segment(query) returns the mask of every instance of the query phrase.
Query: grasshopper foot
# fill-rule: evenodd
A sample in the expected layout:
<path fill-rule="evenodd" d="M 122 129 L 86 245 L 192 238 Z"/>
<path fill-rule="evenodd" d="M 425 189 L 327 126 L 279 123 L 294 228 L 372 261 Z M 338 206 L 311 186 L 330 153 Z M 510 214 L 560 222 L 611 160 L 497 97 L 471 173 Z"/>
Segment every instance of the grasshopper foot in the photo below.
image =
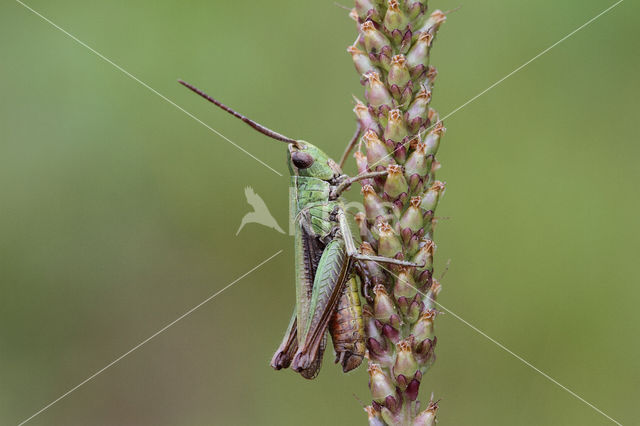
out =
<path fill-rule="evenodd" d="M 297 372 L 301 372 L 307 369 L 311 366 L 311 362 L 312 360 L 308 353 L 298 352 L 293 359 L 292 365 L 292 369 Z"/>
<path fill-rule="evenodd" d="M 294 371 L 298 372 L 303 377 L 310 380 L 314 379 L 318 375 L 321 365 L 322 359 L 321 355 L 315 358 L 306 353 L 298 352 L 294 358 L 292 362 L 291 367 Z"/>
<path fill-rule="evenodd" d="M 335 363 L 341 363 L 344 373 L 346 373 L 357 368 L 361 364 L 363 359 L 363 355 L 357 354 L 350 351 L 347 351 L 336 354 L 336 358 Z"/>
<path fill-rule="evenodd" d="M 270 364 L 273 369 L 278 370 L 285 369 L 290 366 L 292 361 L 290 355 L 286 352 L 281 351 L 277 351 L 274 355 L 272 359 Z"/>

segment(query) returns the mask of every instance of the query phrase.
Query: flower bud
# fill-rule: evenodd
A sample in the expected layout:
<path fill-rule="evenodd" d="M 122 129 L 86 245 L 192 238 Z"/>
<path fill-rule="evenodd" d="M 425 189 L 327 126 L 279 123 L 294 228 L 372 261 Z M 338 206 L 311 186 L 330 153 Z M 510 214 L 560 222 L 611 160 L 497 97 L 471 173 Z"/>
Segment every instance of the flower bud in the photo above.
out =
<path fill-rule="evenodd" d="M 406 57 L 409 68 L 412 69 L 420 65 L 426 68 L 428 65 L 428 60 L 431 43 L 433 39 L 433 35 L 430 32 L 427 31 L 420 33 L 417 41 L 408 53 Z"/>
<path fill-rule="evenodd" d="M 401 229 L 409 228 L 411 231 L 416 232 L 423 228 L 423 213 L 420 207 L 421 202 L 421 198 L 416 196 L 411 198 L 409 206 L 405 212 L 402 216 L 399 222 Z"/>
<path fill-rule="evenodd" d="M 363 139 L 367 148 L 367 159 L 371 168 L 379 165 L 386 166 L 392 161 L 387 145 L 380 140 L 377 134 L 374 131 L 370 130 L 364 134 Z"/>
<path fill-rule="evenodd" d="M 354 111 L 362 127 L 363 131 L 372 130 L 373 132 L 380 133 L 380 128 L 376 120 L 371 113 L 367 107 L 363 103 L 356 99 L 356 106 L 354 107 Z"/>
<path fill-rule="evenodd" d="M 436 426 L 436 414 L 438 407 L 436 402 L 431 401 L 426 409 L 420 413 L 414 418 L 413 422 L 413 426 Z"/>
<path fill-rule="evenodd" d="M 401 9 L 398 0 L 388 0 L 388 8 L 385 15 L 383 23 L 385 28 L 390 32 L 394 30 L 404 30 L 409 22 L 409 19 Z"/>
<path fill-rule="evenodd" d="M 374 0 L 355 0 L 355 9 L 357 14 L 359 18 L 364 19 L 368 17 L 370 11 L 377 11 L 376 6 Z"/>
<path fill-rule="evenodd" d="M 390 317 L 395 314 L 396 311 L 394 303 L 383 285 L 377 285 L 374 289 L 375 296 L 374 303 L 374 315 L 376 319 L 380 321 L 385 322 L 389 321 Z"/>
<path fill-rule="evenodd" d="M 408 323 L 412 324 L 418 321 L 420 314 L 424 307 L 424 303 L 418 297 L 414 297 L 414 299 L 409 306 L 405 317 Z"/>
<path fill-rule="evenodd" d="M 351 9 L 348 16 L 354 21 L 357 22 L 359 22 L 359 17 L 356 9 L 354 8 L 352 9 Z"/>
<path fill-rule="evenodd" d="M 385 257 L 393 258 L 402 251 L 402 245 L 401 241 L 398 236 L 394 231 L 392 227 L 386 222 L 383 222 L 378 225 L 379 242 L 378 255 Z"/>
<path fill-rule="evenodd" d="M 366 49 L 368 53 L 379 53 L 385 47 L 390 47 L 390 42 L 384 34 L 377 29 L 372 21 L 368 20 L 361 25 L 361 31 L 364 37 L 364 44 Z"/>
<path fill-rule="evenodd" d="M 397 279 L 394 288 L 394 295 L 396 300 L 402 297 L 404 297 L 408 299 L 412 299 L 417 293 L 417 288 L 413 277 L 413 273 L 412 269 L 404 267 L 400 269 L 397 275 Z"/>
<path fill-rule="evenodd" d="M 368 166 L 368 162 L 366 157 L 361 151 L 355 151 L 354 156 L 358 170 L 358 174 L 366 173 L 369 171 Z M 364 179 L 360 181 L 362 186 L 369 184 L 369 185 L 373 184 L 373 179 Z"/>
<path fill-rule="evenodd" d="M 367 81 L 367 90 L 365 95 L 370 105 L 376 108 L 385 105 L 392 105 L 392 97 L 385 86 L 380 79 L 380 75 L 376 72 L 369 72 L 364 75 Z"/>
<path fill-rule="evenodd" d="M 413 262 L 423 266 L 422 269 L 431 269 L 433 264 L 433 257 L 434 251 L 436 247 L 432 240 L 423 240 L 420 248 L 417 254 L 413 257 Z"/>
<path fill-rule="evenodd" d="M 411 338 L 400 341 L 396 346 L 396 360 L 393 369 L 393 373 L 396 378 L 401 375 L 405 376 L 405 378 L 410 379 L 414 376 L 418 369 L 418 364 L 412 351 Z"/>
<path fill-rule="evenodd" d="M 374 222 L 377 217 L 381 217 L 386 218 L 387 212 L 383 200 L 377 195 L 375 191 L 371 185 L 365 185 L 361 190 L 364 200 L 364 205 L 367 219 L 371 222 Z"/>
<path fill-rule="evenodd" d="M 431 123 L 435 123 L 441 120 L 439 118 L 439 113 L 435 110 L 433 108 L 429 108 L 428 115 L 428 121 Z"/>
<path fill-rule="evenodd" d="M 427 339 L 420 342 L 414 346 L 414 353 L 417 360 L 421 365 L 421 372 L 425 372 L 429 368 L 432 366 L 435 361 L 435 348 L 437 341 L 436 337 L 435 336 L 433 340 Z"/>
<path fill-rule="evenodd" d="M 426 10 L 427 0 L 408 0 L 407 5 L 408 15 L 411 20 L 415 19 Z"/>
<path fill-rule="evenodd" d="M 408 189 L 408 185 L 403 173 L 401 166 L 392 164 L 387 167 L 388 174 L 385 183 L 384 187 L 384 191 L 387 195 L 393 199 L 398 198 L 402 193 L 407 193 Z"/>
<path fill-rule="evenodd" d="M 439 148 L 441 136 L 443 135 L 446 130 L 443 125 L 442 121 L 438 121 L 433 127 L 425 139 L 424 142 L 426 146 L 426 154 L 436 154 Z"/>
<path fill-rule="evenodd" d="M 382 333 L 387 339 L 395 344 L 400 340 L 400 333 L 399 329 L 401 325 L 400 319 L 398 315 L 394 313 L 389 319 L 390 323 L 394 324 L 393 326 L 390 324 L 384 324 L 382 328 Z"/>
<path fill-rule="evenodd" d="M 427 293 L 425 297 L 424 296 L 425 309 L 435 309 L 435 302 L 437 297 L 441 290 L 441 285 L 438 281 L 434 280 Z"/>
<path fill-rule="evenodd" d="M 368 416 L 368 418 L 369 426 L 385 426 L 386 424 L 380 415 L 379 411 L 377 411 L 372 407 L 374 406 L 366 406 L 364 409 Z"/>
<path fill-rule="evenodd" d="M 385 282 L 387 278 L 381 266 L 378 262 L 372 261 L 365 261 L 366 270 L 371 281 L 374 286 Z M 371 245 L 371 244 L 364 242 L 361 245 L 360 250 L 363 255 L 371 256 L 375 256 L 376 254 Z"/>
<path fill-rule="evenodd" d="M 425 22 L 424 24 L 418 31 L 423 33 L 428 32 L 432 34 L 435 34 L 443 23 L 446 21 L 446 17 L 445 13 L 440 10 L 435 10 Z"/>
<path fill-rule="evenodd" d="M 400 88 L 402 88 L 409 82 L 410 78 L 410 73 L 406 63 L 406 59 L 404 55 L 400 54 L 392 57 L 391 61 L 391 65 L 389 70 L 388 81 L 389 86 L 396 85 Z"/>
<path fill-rule="evenodd" d="M 369 366 L 368 371 L 370 378 L 369 385 L 373 400 L 379 403 L 383 403 L 387 397 L 395 395 L 395 387 L 391 379 L 384 373 L 379 365 L 372 362 Z"/>
<path fill-rule="evenodd" d="M 429 83 L 432 84 L 435 80 L 438 74 L 438 73 L 437 69 L 433 66 L 429 66 L 427 70 L 426 76 Z"/>
<path fill-rule="evenodd" d="M 367 221 L 365 213 L 359 212 L 353 217 L 358 227 L 361 238 L 363 243 L 373 244 L 375 240 L 369 229 L 367 225 Z"/>
<path fill-rule="evenodd" d="M 433 340 L 434 336 L 434 320 L 438 312 L 433 309 L 425 310 L 414 325 L 411 332 L 414 337 L 415 337 L 416 341 L 420 342 L 424 340 L 429 339 Z"/>
<path fill-rule="evenodd" d="M 389 325 L 393 329 L 383 328 L 384 335 L 388 337 L 395 343 L 399 340 L 400 334 L 399 336 L 399 331 L 403 324 L 403 320 L 401 318 L 398 314 L 393 314 L 389 319 Z M 388 331 L 393 331 L 398 334 L 393 335 L 389 335 Z"/>
<path fill-rule="evenodd" d="M 420 241 L 422 237 L 419 235 L 424 233 L 424 229 L 422 229 L 416 233 L 411 237 L 407 246 L 406 252 L 411 259 L 419 249 L 420 247 L 419 248 Z"/>
<path fill-rule="evenodd" d="M 393 364 L 394 360 L 394 355 L 392 351 L 388 351 L 386 347 L 388 345 L 384 339 L 378 340 L 372 337 L 367 338 L 368 360 L 378 363 L 386 368 L 390 368 Z"/>
<path fill-rule="evenodd" d="M 400 142 L 408 135 L 408 131 L 403 118 L 401 111 L 398 109 L 394 109 L 389 112 L 389 115 L 384 133 L 384 138 L 387 140 L 391 140 L 396 142 Z"/>
<path fill-rule="evenodd" d="M 368 305 L 363 308 L 363 317 L 365 328 L 365 333 L 369 338 L 377 341 L 380 346 L 378 349 L 385 350 L 385 348 L 379 342 L 385 342 L 377 326 L 376 325 L 376 321 Z"/>
<path fill-rule="evenodd" d="M 377 57 L 377 58 L 384 69 L 387 71 L 389 70 L 391 63 L 391 58 L 393 55 L 393 49 L 389 46 L 384 46 Z M 371 54 L 376 58 L 375 54 Z"/>
<path fill-rule="evenodd" d="M 415 150 L 410 155 L 405 165 L 405 177 L 410 180 L 412 176 L 416 175 L 421 178 L 425 176 L 430 172 L 433 155 L 426 155 L 426 145 L 423 143 L 418 143 Z"/>
<path fill-rule="evenodd" d="M 440 181 L 435 181 L 432 185 L 423 196 L 422 199 L 421 208 L 426 211 L 434 210 L 438 203 L 440 197 L 445 191 L 445 184 Z"/>
<path fill-rule="evenodd" d="M 419 380 L 415 379 L 413 379 L 406 388 L 405 393 L 409 401 L 414 401 L 417 399 L 419 390 L 420 382 Z"/>
<path fill-rule="evenodd" d="M 416 95 L 414 100 L 407 111 L 407 115 L 406 119 L 408 123 L 413 124 L 414 121 L 417 121 L 419 127 L 423 123 L 427 121 L 428 117 L 428 107 L 431 100 L 431 91 L 428 86 L 423 84 L 420 91 Z"/>
<path fill-rule="evenodd" d="M 407 145 L 406 140 L 404 137 L 403 140 L 404 141 L 393 144 L 392 150 L 394 159 L 397 163 L 402 164 L 407 161 Z M 394 143 L 390 139 L 386 141 L 388 142 Z"/>
<path fill-rule="evenodd" d="M 357 71 L 362 75 L 366 74 L 368 72 L 376 72 L 378 71 L 371 61 L 368 54 L 354 46 L 348 46 L 347 51 L 351 54 Z"/>
<path fill-rule="evenodd" d="M 396 298 L 396 302 L 400 310 L 403 314 L 403 315 L 407 312 L 409 305 L 410 299 L 404 296 L 395 296 L 395 287 L 394 290 L 394 295 Z M 400 270 L 405 267 L 399 267 Z M 400 281 L 399 277 L 398 279 L 398 283 Z"/>
<path fill-rule="evenodd" d="M 403 423 L 404 417 L 402 412 L 395 412 L 389 409 L 386 405 L 389 401 L 385 401 L 385 405 L 381 409 L 381 415 L 383 419 L 387 425 L 399 425 Z M 397 411 L 397 407 L 394 409 Z"/>

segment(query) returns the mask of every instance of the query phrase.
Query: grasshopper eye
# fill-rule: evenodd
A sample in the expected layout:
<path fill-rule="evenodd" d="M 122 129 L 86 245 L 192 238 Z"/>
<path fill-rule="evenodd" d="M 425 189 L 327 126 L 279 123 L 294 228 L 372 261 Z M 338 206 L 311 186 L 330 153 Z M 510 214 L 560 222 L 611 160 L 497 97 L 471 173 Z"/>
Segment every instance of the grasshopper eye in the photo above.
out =
<path fill-rule="evenodd" d="M 305 169 L 310 167 L 314 162 L 314 158 L 310 154 L 303 152 L 298 151 L 294 151 L 291 155 L 292 162 L 296 168 L 301 169 Z"/>

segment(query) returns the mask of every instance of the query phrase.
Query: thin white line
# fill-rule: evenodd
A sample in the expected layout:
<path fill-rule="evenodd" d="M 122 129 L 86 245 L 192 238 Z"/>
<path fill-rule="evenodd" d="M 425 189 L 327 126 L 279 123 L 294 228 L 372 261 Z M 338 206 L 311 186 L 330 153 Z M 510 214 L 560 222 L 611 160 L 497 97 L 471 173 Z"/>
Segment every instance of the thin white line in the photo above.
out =
<path fill-rule="evenodd" d="M 145 339 L 129 350 L 69 390 L 20 423 L 18 426 L 22 426 L 82 386 L 142 346 L 177 323 L 226 290 L 280 254 L 284 250 L 280 250 L 236 279 L 226 286 L 212 295 L 157 331 L 149 337 Z"/>
<path fill-rule="evenodd" d="M 32 8 L 24 3 L 20 0 L 15 0 L 21 5 L 35 14 L 71 38 L 78 43 L 86 48 L 99 57 L 113 66 L 126 75 L 140 84 L 166 101 L 193 119 L 249 156 L 278 175 L 283 177 L 283 175 L 249 152 L 192 114 L 153 88 L 136 77 L 126 70 L 91 47 Z"/>
<path fill-rule="evenodd" d="M 619 0 L 619 1 L 606 9 L 564 37 L 535 56 L 490 86 L 443 117 L 438 120 L 442 122 L 470 104 L 512 76 L 566 40 L 577 33 L 620 4 L 625 0 Z M 370 166 L 371 167 L 375 166 L 385 159 L 393 155 L 397 148 L 396 149 Z M 434 127 L 435 123 L 426 129 L 420 132 L 421 133 L 426 132 Z"/>
<path fill-rule="evenodd" d="M 622 424 L 614 419 L 592 404 L 547 374 L 542 371 L 526 360 L 512 351 L 502 344 L 481 330 L 458 315 L 412 285 L 412 284 L 401 278 L 385 267 L 380 262 L 374 261 L 382 268 L 399 280 L 411 287 L 422 295 L 426 297 L 440 308 L 447 312 L 466 325 L 489 340 L 508 353 L 532 369 L 582 402 L 617 425 L 622 426 Z"/>
<path fill-rule="evenodd" d="M 468 105 L 509 78 L 560 44 L 578 32 L 583 29 L 608 12 L 623 2 L 625 0 L 619 0 L 619 1 L 603 11 L 576 29 L 526 62 L 504 77 L 493 84 L 483 91 L 460 106 L 459 106 L 440 120 L 443 121 Z"/>

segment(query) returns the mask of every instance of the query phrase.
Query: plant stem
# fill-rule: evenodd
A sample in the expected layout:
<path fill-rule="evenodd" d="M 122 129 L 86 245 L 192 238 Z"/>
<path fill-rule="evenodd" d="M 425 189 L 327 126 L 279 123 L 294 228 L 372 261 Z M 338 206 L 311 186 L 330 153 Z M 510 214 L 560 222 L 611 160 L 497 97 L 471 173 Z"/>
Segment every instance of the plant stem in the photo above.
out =
<path fill-rule="evenodd" d="M 434 301 L 441 288 L 433 276 L 435 210 L 446 186 L 435 178 L 440 165 L 436 159 L 441 137 L 445 130 L 436 111 L 430 108 L 432 89 L 437 72 L 429 63 L 430 50 L 439 27 L 447 18 L 440 10 L 427 14 L 427 0 L 357 0 L 350 15 L 358 24 L 358 39 L 348 48 L 365 88 L 366 104 L 356 99 L 355 110 L 363 135 L 354 155 L 360 174 L 383 171 L 387 173 L 361 180 L 365 211 L 356 216 L 362 239 L 361 253 L 412 261 L 422 267 L 414 267 L 383 265 L 376 262 L 364 262 L 358 271 L 362 279 L 366 303 L 364 307 L 372 404 L 366 408 L 370 425 L 435 425 L 437 405 L 432 399 L 421 412 L 418 396 L 423 376 L 435 360 Z"/>

